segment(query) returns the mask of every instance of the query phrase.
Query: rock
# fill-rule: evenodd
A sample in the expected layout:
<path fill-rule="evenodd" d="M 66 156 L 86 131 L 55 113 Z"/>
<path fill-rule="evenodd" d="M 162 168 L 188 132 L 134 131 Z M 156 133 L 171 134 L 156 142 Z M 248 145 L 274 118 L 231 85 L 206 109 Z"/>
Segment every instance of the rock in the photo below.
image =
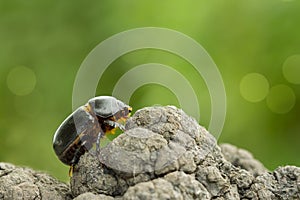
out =
<path fill-rule="evenodd" d="M 92 193 L 88 192 L 86 193 L 84 193 L 80 195 L 73 199 L 76 200 L 112 200 L 115 198 L 101 194 L 96 195 Z"/>
<path fill-rule="evenodd" d="M 34 171 L 28 168 L 21 167 L 17 167 L 11 164 L 5 163 L 0 163 L 0 199 L 6 200 L 10 199 L 17 200 L 28 200 L 35 199 L 33 200 L 46 199 L 56 199 L 58 200 L 71 199 L 70 189 L 68 185 L 60 182 L 48 175 L 44 173 Z"/>
<path fill-rule="evenodd" d="M 77 166 L 75 166 L 74 173 L 71 182 L 72 190 L 74 197 L 84 192 L 100 193 L 115 196 L 121 196 L 126 192 L 128 188 L 141 182 L 145 182 L 162 177 L 166 174 L 176 171 L 182 171 L 188 173 L 193 173 L 197 168 L 197 166 L 216 145 L 216 140 L 192 118 L 188 116 L 181 110 L 174 107 L 169 106 L 167 107 L 153 107 L 145 108 L 136 112 L 134 116 L 128 120 L 126 127 L 127 131 L 116 138 L 104 148 L 101 151 L 99 159 L 86 153 L 80 160 Z"/>
<path fill-rule="evenodd" d="M 83 155 L 74 170 L 74 175 L 71 180 L 72 193 L 75 196 L 88 192 L 103 194 L 120 199 L 249 199 L 278 199 L 299 198 L 299 168 L 295 167 L 280 168 L 271 173 L 248 152 L 228 144 L 218 146 L 214 137 L 210 134 L 193 119 L 186 115 L 183 111 L 171 106 L 164 107 L 149 107 L 137 111 L 133 117 L 129 119 L 126 125 L 127 130 L 102 149 L 98 158 L 89 154 Z"/>
<path fill-rule="evenodd" d="M 279 196 L 283 199 L 300 199 L 300 193 L 299 195 L 300 187 L 300 170 L 298 167 L 292 166 L 286 166 L 284 167 L 280 167 L 276 169 L 273 173 L 273 175 L 278 184 L 276 186 L 276 191 L 274 191 L 275 194 Z"/>
<path fill-rule="evenodd" d="M 255 176 L 257 176 L 264 173 L 268 171 L 263 165 L 263 164 L 258 161 L 259 160 L 254 159 L 251 153 L 243 149 L 240 149 L 230 144 L 221 144 L 220 146 L 223 154 L 226 160 L 233 164 L 234 166 L 239 167 L 246 170 L 250 172 Z"/>
<path fill-rule="evenodd" d="M 0 200 L 5 199 L 71 199 L 70 192 L 73 199 L 80 200 L 88 199 L 127 200 L 162 199 L 180 199 L 184 200 L 195 199 L 214 199 L 218 200 L 235 199 L 300 199 L 300 168 L 292 166 L 279 167 L 273 172 L 268 171 L 260 162 L 254 159 L 251 153 L 228 144 L 218 146 L 214 137 L 210 134 L 192 118 L 186 115 L 183 111 L 172 106 L 152 107 L 144 108 L 136 112 L 134 116 L 127 121 L 125 132 L 116 138 L 106 146 L 102 148 L 100 154 L 96 156 L 95 152 L 85 153 L 74 167 L 69 190 L 67 185 L 59 182 L 45 174 L 32 171 L 26 168 L 20 168 L 7 164 L 0 164 Z"/>
<path fill-rule="evenodd" d="M 159 199 L 163 200 L 174 199 L 182 200 L 189 199 L 210 199 L 211 196 L 204 186 L 200 182 L 196 181 L 194 176 L 183 173 L 185 172 L 180 172 L 176 171 L 164 176 L 163 178 L 158 178 L 151 181 L 140 183 L 132 187 L 130 187 L 123 197 L 124 200 L 143 200 Z"/>

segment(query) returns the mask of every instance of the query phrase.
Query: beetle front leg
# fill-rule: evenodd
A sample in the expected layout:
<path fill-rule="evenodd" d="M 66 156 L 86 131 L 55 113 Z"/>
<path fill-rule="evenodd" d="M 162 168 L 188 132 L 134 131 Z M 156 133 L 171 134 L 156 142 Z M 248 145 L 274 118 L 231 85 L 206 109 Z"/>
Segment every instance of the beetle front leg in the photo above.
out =
<path fill-rule="evenodd" d="M 98 134 L 96 142 L 96 154 L 99 155 L 100 153 L 100 141 L 102 137 L 102 133 L 101 130 Z"/>
<path fill-rule="evenodd" d="M 121 129 L 123 131 L 125 131 L 125 127 L 121 124 L 117 122 L 110 120 L 105 120 L 104 123 L 114 128 L 118 128 L 117 127 Z M 104 134 L 100 131 L 98 134 L 96 142 L 96 154 L 99 155 L 100 153 L 100 141 L 103 136 L 105 133 Z"/>
<path fill-rule="evenodd" d="M 105 120 L 104 123 L 105 123 L 112 127 L 117 128 L 117 126 L 120 130 L 125 131 L 125 126 L 115 121 L 109 120 Z"/>

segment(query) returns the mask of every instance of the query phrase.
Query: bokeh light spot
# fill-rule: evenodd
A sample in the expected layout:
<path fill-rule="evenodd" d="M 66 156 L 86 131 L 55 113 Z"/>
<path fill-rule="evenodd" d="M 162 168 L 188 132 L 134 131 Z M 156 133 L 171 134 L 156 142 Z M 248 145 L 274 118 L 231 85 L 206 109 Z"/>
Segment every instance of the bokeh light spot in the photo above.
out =
<path fill-rule="evenodd" d="M 283 65 L 283 74 L 287 81 L 294 84 L 300 84 L 300 54 L 296 55 L 294 55 L 287 58 Z"/>
<path fill-rule="evenodd" d="M 30 69 L 26 67 L 22 66 L 18 66 L 18 67 L 13 68 L 9 73 L 7 77 L 7 85 L 11 92 L 16 95 L 21 96 L 27 95 L 31 93 L 34 89 L 36 84 L 36 76 L 34 72 Z"/>
<path fill-rule="evenodd" d="M 258 102 L 263 100 L 267 95 L 269 91 L 269 84 L 267 80 L 263 75 L 256 73 L 251 73 L 246 75 L 242 78 L 242 79 L 240 83 L 240 92 L 243 98 L 244 98 L 248 101 L 253 102 Z"/>
<path fill-rule="evenodd" d="M 267 97 L 267 104 L 271 111 L 275 112 L 273 113 L 283 114 L 289 112 L 293 107 L 295 105 L 296 97 L 292 89 L 289 87 L 285 85 L 279 84 L 281 85 L 277 85 L 271 88 L 268 96 Z"/>

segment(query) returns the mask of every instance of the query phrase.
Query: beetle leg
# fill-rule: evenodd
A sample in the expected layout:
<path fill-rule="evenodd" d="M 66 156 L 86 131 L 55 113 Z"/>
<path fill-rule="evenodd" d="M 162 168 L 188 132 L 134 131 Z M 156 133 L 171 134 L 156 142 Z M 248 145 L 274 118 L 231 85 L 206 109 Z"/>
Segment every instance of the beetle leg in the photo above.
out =
<path fill-rule="evenodd" d="M 117 123 L 120 130 L 125 131 L 126 130 L 124 125 L 120 124 L 116 122 Z"/>
<path fill-rule="evenodd" d="M 125 131 L 125 126 L 115 121 L 109 120 L 105 120 L 104 123 L 109 124 L 107 125 L 111 126 L 115 128 L 117 128 L 117 127 L 123 131 Z"/>
<path fill-rule="evenodd" d="M 96 154 L 99 155 L 100 151 L 100 140 L 102 136 L 102 132 L 100 131 L 98 134 L 96 144 Z"/>
<path fill-rule="evenodd" d="M 80 156 L 79 155 L 82 147 L 85 145 L 86 141 L 84 142 L 83 142 L 81 146 L 79 148 L 78 147 L 74 153 L 74 155 L 70 163 L 71 163 L 69 171 L 69 177 L 73 177 L 72 176 L 74 169 L 75 164 L 78 162 Z"/>
<path fill-rule="evenodd" d="M 69 177 L 72 177 L 74 168 L 74 165 L 72 163 L 70 166 L 69 173 Z"/>

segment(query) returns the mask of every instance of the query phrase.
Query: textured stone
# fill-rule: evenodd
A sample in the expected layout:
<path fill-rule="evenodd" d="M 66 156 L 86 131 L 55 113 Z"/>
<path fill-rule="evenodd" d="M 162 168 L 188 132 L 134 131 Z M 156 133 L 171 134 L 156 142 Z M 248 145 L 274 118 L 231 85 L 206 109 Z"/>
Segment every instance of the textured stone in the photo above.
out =
<path fill-rule="evenodd" d="M 45 174 L 3 163 L 0 164 L 0 200 L 5 199 L 69 199 L 73 198 L 77 200 L 92 199 L 117 200 L 172 199 L 176 200 L 203 199 L 225 200 L 246 199 L 300 199 L 300 168 L 293 166 L 278 167 L 273 173 L 269 171 L 247 151 L 229 144 L 217 145 L 215 138 L 192 118 L 186 115 L 183 111 L 172 106 L 164 107 L 150 107 L 139 110 L 127 122 L 125 131 L 102 149 L 99 156 L 92 152 L 84 154 L 74 168 L 73 176 L 70 183 L 70 191 L 67 185 L 59 182 Z"/>
<path fill-rule="evenodd" d="M 7 200 L 11 199 L 14 200 L 28 200 L 35 199 L 33 200 L 48 199 L 55 199 L 60 200 L 67 199 L 71 199 L 71 197 L 68 185 L 60 182 L 55 179 L 44 173 L 34 171 L 28 168 L 21 167 L 17 167 L 11 164 L 5 163 L 0 163 L 0 199 Z"/>
<path fill-rule="evenodd" d="M 101 194 L 96 195 L 92 193 L 88 192 L 89 193 L 84 193 L 80 195 L 73 199 L 76 200 L 112 200 L 115 198 Z"/>
<path fill-rule="evenodd" d="M 300 199 L 299 194 L 299 168 L 288 166 L 279 168 L 271 173 L 247 151 L 225 143 L 219 147 L 216 143 L 215 138 L 211 135 L 193 119 L 186 115 L 183 111 L 172 106 L 164 107 L 148 107 L 137 111 L 133 117 L 129 119 L 126 125 L 126 131 L 101 150 L 99 158 L 86 153 L 75 168 L 71 183 L 73 196 L 76 196 L 86 192 L 90 192 L 108 195 L 117 199 L 246 199 Z"/>
<path fill-rule="evenodd" d="M 221 144 L 220 146 L 223 154 L 226 160 L 233 164 L 234 166 L 239 167 L 246 170 L 250 172 L 255 176 L 262 174 L 268 171 L 263 165 L 263 164 L 258 161 L 259 160 L 254 159 L 251 153 L 243 149 L 238 148 L 230 144 Z"/>
<path fill-rule="evenodd" d="M 192 173 L 196 170 L 197 166 L 216 145 L 216 140 L 192 118 L 186 115 L 183 111 L 171 106 L 167 107 L 153 107 L 145 108 L 136 112 L 134 116 L 128 120 L 126 127 L 127 131 L 122 134 L 102 149 L 98 159 L 94 156 L 87 154 L 82 157 L 74 170 L 74 174 L 71 181 L 73 195 L 76 196 L 84 192 L 100 193 L 115 196 L 122 195 L 126 192 L 127 188 L 141 182 L 149 181 L 163 176 L 174 171 L 182 171 L 188 173 Z"/>

